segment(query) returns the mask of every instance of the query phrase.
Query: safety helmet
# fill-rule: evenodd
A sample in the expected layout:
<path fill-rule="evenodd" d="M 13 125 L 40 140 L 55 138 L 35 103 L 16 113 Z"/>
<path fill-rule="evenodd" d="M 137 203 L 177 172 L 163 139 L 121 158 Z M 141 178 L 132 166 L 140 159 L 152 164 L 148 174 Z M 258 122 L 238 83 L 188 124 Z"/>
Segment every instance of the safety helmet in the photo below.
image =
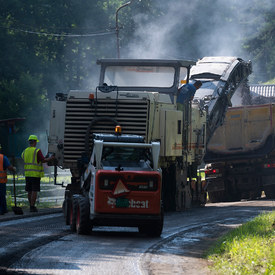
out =
<path fill-rule="evenodd" d="M 33 140 L 37 142 L 39 142 L 39 141 L 36 135 L 30 135 L 28 139 L 28 141 Z"/>

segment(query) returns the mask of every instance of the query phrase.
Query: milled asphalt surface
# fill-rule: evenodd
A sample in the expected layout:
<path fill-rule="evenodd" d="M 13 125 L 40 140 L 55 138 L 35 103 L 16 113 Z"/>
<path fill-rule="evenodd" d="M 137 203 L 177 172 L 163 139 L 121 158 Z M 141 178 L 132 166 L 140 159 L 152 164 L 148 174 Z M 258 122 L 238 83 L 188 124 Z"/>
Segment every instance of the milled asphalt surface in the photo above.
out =
<path fill-rule="evenodd" d="M 12 211 L 14 210 L 9 210 L 9 212 L 4 214 L 5 215 L 0 215 L 0 225 L 1 227 L 1 222 L 12 220 L 25 218 L 30 217 L 45 215 L 49 214 L 60 213 L 62 212 L 62 208 L 61 207 L 43 208 L 39 208 L 39 206 L 37 207 L 38 211 L 39 212 L 30 212 L 29 208 L 22 208 L 23 212 L 23 214 L 21 215 L 16 214 Z"/>

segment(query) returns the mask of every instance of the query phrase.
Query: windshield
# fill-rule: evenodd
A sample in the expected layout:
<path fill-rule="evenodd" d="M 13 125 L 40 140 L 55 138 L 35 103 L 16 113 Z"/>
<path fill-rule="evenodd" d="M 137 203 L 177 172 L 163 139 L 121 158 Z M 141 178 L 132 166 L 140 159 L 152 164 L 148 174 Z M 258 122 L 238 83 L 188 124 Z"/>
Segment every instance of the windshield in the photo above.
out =
<path fill-rule="evenodd" d="M 164 67 L 154 66 L 110 66 L 106 68 L 104 78 L 104 83 L 110 86 L 129 87 L 158 87 L 169 88 L 173 86 L 175 75 L 175 68 L 171 67 L 167 67 L 163 66 Z"/>
<path fill-rule="evenodd" d="M 149 160 L 150 153 L 149 155 L 148 149 L 142 148 L 121 147 L 105 147 L 103 148 L 102 159 L 104 161 L 112 161 L 116 162 L 119 161 L 125 161 L 138 162 L 142 160 L 145 161 Z"/>
<path fill-rule="evenodd" d="M 198 98 L 203 99 L 203 98 L 208 96 L 212 96 L 213 94 L 216 90 L 218 85 L 218 81 L 206 81 L 202 84 L 201 88 L 196 91 L 194 98 Z"/>
<path fill-rule="evenodd" d="M 112 170 L 118 167 L 122 167 L 122 170 L 152 171 L 152 163 L 150 151 L 149 149 L 141 148 L 118 147 L 104 147 L 102 154 L 102 164 L 105 170 Z"/>

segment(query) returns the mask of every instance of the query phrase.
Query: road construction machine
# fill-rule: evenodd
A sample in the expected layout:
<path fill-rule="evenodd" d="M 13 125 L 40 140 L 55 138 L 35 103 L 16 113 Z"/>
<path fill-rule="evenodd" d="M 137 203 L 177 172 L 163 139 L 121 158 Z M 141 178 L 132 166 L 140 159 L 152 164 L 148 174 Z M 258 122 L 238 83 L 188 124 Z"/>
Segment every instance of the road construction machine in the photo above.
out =
<path fill-rule="evenodd" d="M 72 229 L 79 228 L 81 223 L 80 212 L 85 212 L 86 225 L 104 224 L 138 226 L 142 232 L 159 235 L 162 227 L 163 208 L 167 211 L 181 211 L 194 205 L 204 206 L 206 202 L 206 186 L 197 174 L 197 168 L 202 162 L 208 137 L 220 122 L 233 91 L 249 75 L 249 64 L 236 58 L 226 62 L 219 80 L 217 74 L 207 75 L 216 81 L 212 86 L 212 94 L 203 95 L 186 104 L 183 111 L 177 109 L 176 98 L 180 84 L 189 82 L 191 67 L 197 64 L 192 61 L 175 60 L 103 59 L 97 62 L 101 67 L 98 86 L 93 90 L 70 91 L 68 94 L 58 93 L 52 103 L 49 140 L 49 152 L 56 155 L 55 166 L 70 169 L 72 176 L 71 182 L 66 186 L 64 206 L 65 219 Z M 123 131 L 116 151 L 122 151 L 132 143 L 134 149 L 138 143 L 133 135 L 138 139 L 143 139 L 139 146 L 143 146 L 142 150 L 152 151 L 159 144 L 158 162 L 153 152 L 147 152 L 151 157 L 141 156 L 135 165 L 117 159 L 114 165 L 107 165 L 104 158 L 105 150 L 110 150 L 111 144 L 118 137 L 114 136 L 114 127 L 119 125 Z M 192 74 L 192 79 L 203 77 L 203 87 L 213 80 L 206 78 L 205 74 Z M 160 229 L 152 232 L 148 229 L 153 227 L 146 219 L 155 215 L 155 227 Z M 116 196 L 118 186 L 122 191 L 121 198 Z M 96 152 L 99 142 L 103 147 L 98 154 Z M 214 114 L 216 107 L 219 111 L 218 119 Z M 219 97 L 222 97 L 223 106 L 219 106 Z M 152 163 L 151 168 L 147 167 L 147 162 Z M 100 175 L 107 174 L 105 187 L 105 177 Z M 243 76 L 238 78 L 235 74 Z M 76 229 L 81 233 L 82 229 Z M 99 199 L 102 195 L 104 199 Z"/>
<path fill-rule="evenodd" d="M 245 90 L 248 82 L 248 77 L 252 72 L 252 65 L 250 61 L 246 62 L 240 58 L 228 56 L 217 56 L 215 57 L 205 57 L 199 60 L 191 70 L 191 79 L 197 80 L 201 80 L 203 84 L 201 88 L 196 93 L 194 99 L 202 101 L 207 113 L 207 120 L 206 127 L 207 125 L 206 142 L 208 143 L 213 134 L 218 127 L 223 124 L 226 112 L 228 106 L 232 106 L 232 101 L 234 98 L 235 93 L 240 93 Z"/>

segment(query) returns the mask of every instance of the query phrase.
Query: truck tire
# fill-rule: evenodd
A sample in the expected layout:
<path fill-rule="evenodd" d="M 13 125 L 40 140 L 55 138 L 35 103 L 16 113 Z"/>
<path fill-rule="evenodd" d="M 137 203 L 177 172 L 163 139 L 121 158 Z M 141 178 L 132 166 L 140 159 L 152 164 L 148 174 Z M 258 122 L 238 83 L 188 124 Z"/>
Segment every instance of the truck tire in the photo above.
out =
<path fill-rule="evenodd" d="M 74 195 L 72 198 L 72 199 L 70 207 L 70 227 L 72 232 L 76 232 L 76 217 L 78 201 L 78 197 Z"/>
<path fill-rule="evenodd" d="M 267 186 L 269 187 L 264 187 L 264 189 L 265 195 L 267 199 L 275 199 L 275 187 L 273 186 Z"/>
<path fill-rule="evenodd" d="M 77 234 L 81 234 L 85 235 L 90 233 L 89 232 L 91 231 L 91 225 L 89 217 L 89 202 L 88 198 L 80 196 L 78 199 L 77 209 L 76 214 L 76 230 Z"/>
<path fill-rule="evenodd" d="M 211 203 L 215 203 L 224 201 L 224 191 L 214 191 L 212 192 L 208 192 L 209 199 Z"/>
<path fill-rule="evenodd" d="M 262 191 L 260 190 L 254 190 L 250 191 L 250 199 L 253 200 L 260 198 L 261 198 Z"/>

